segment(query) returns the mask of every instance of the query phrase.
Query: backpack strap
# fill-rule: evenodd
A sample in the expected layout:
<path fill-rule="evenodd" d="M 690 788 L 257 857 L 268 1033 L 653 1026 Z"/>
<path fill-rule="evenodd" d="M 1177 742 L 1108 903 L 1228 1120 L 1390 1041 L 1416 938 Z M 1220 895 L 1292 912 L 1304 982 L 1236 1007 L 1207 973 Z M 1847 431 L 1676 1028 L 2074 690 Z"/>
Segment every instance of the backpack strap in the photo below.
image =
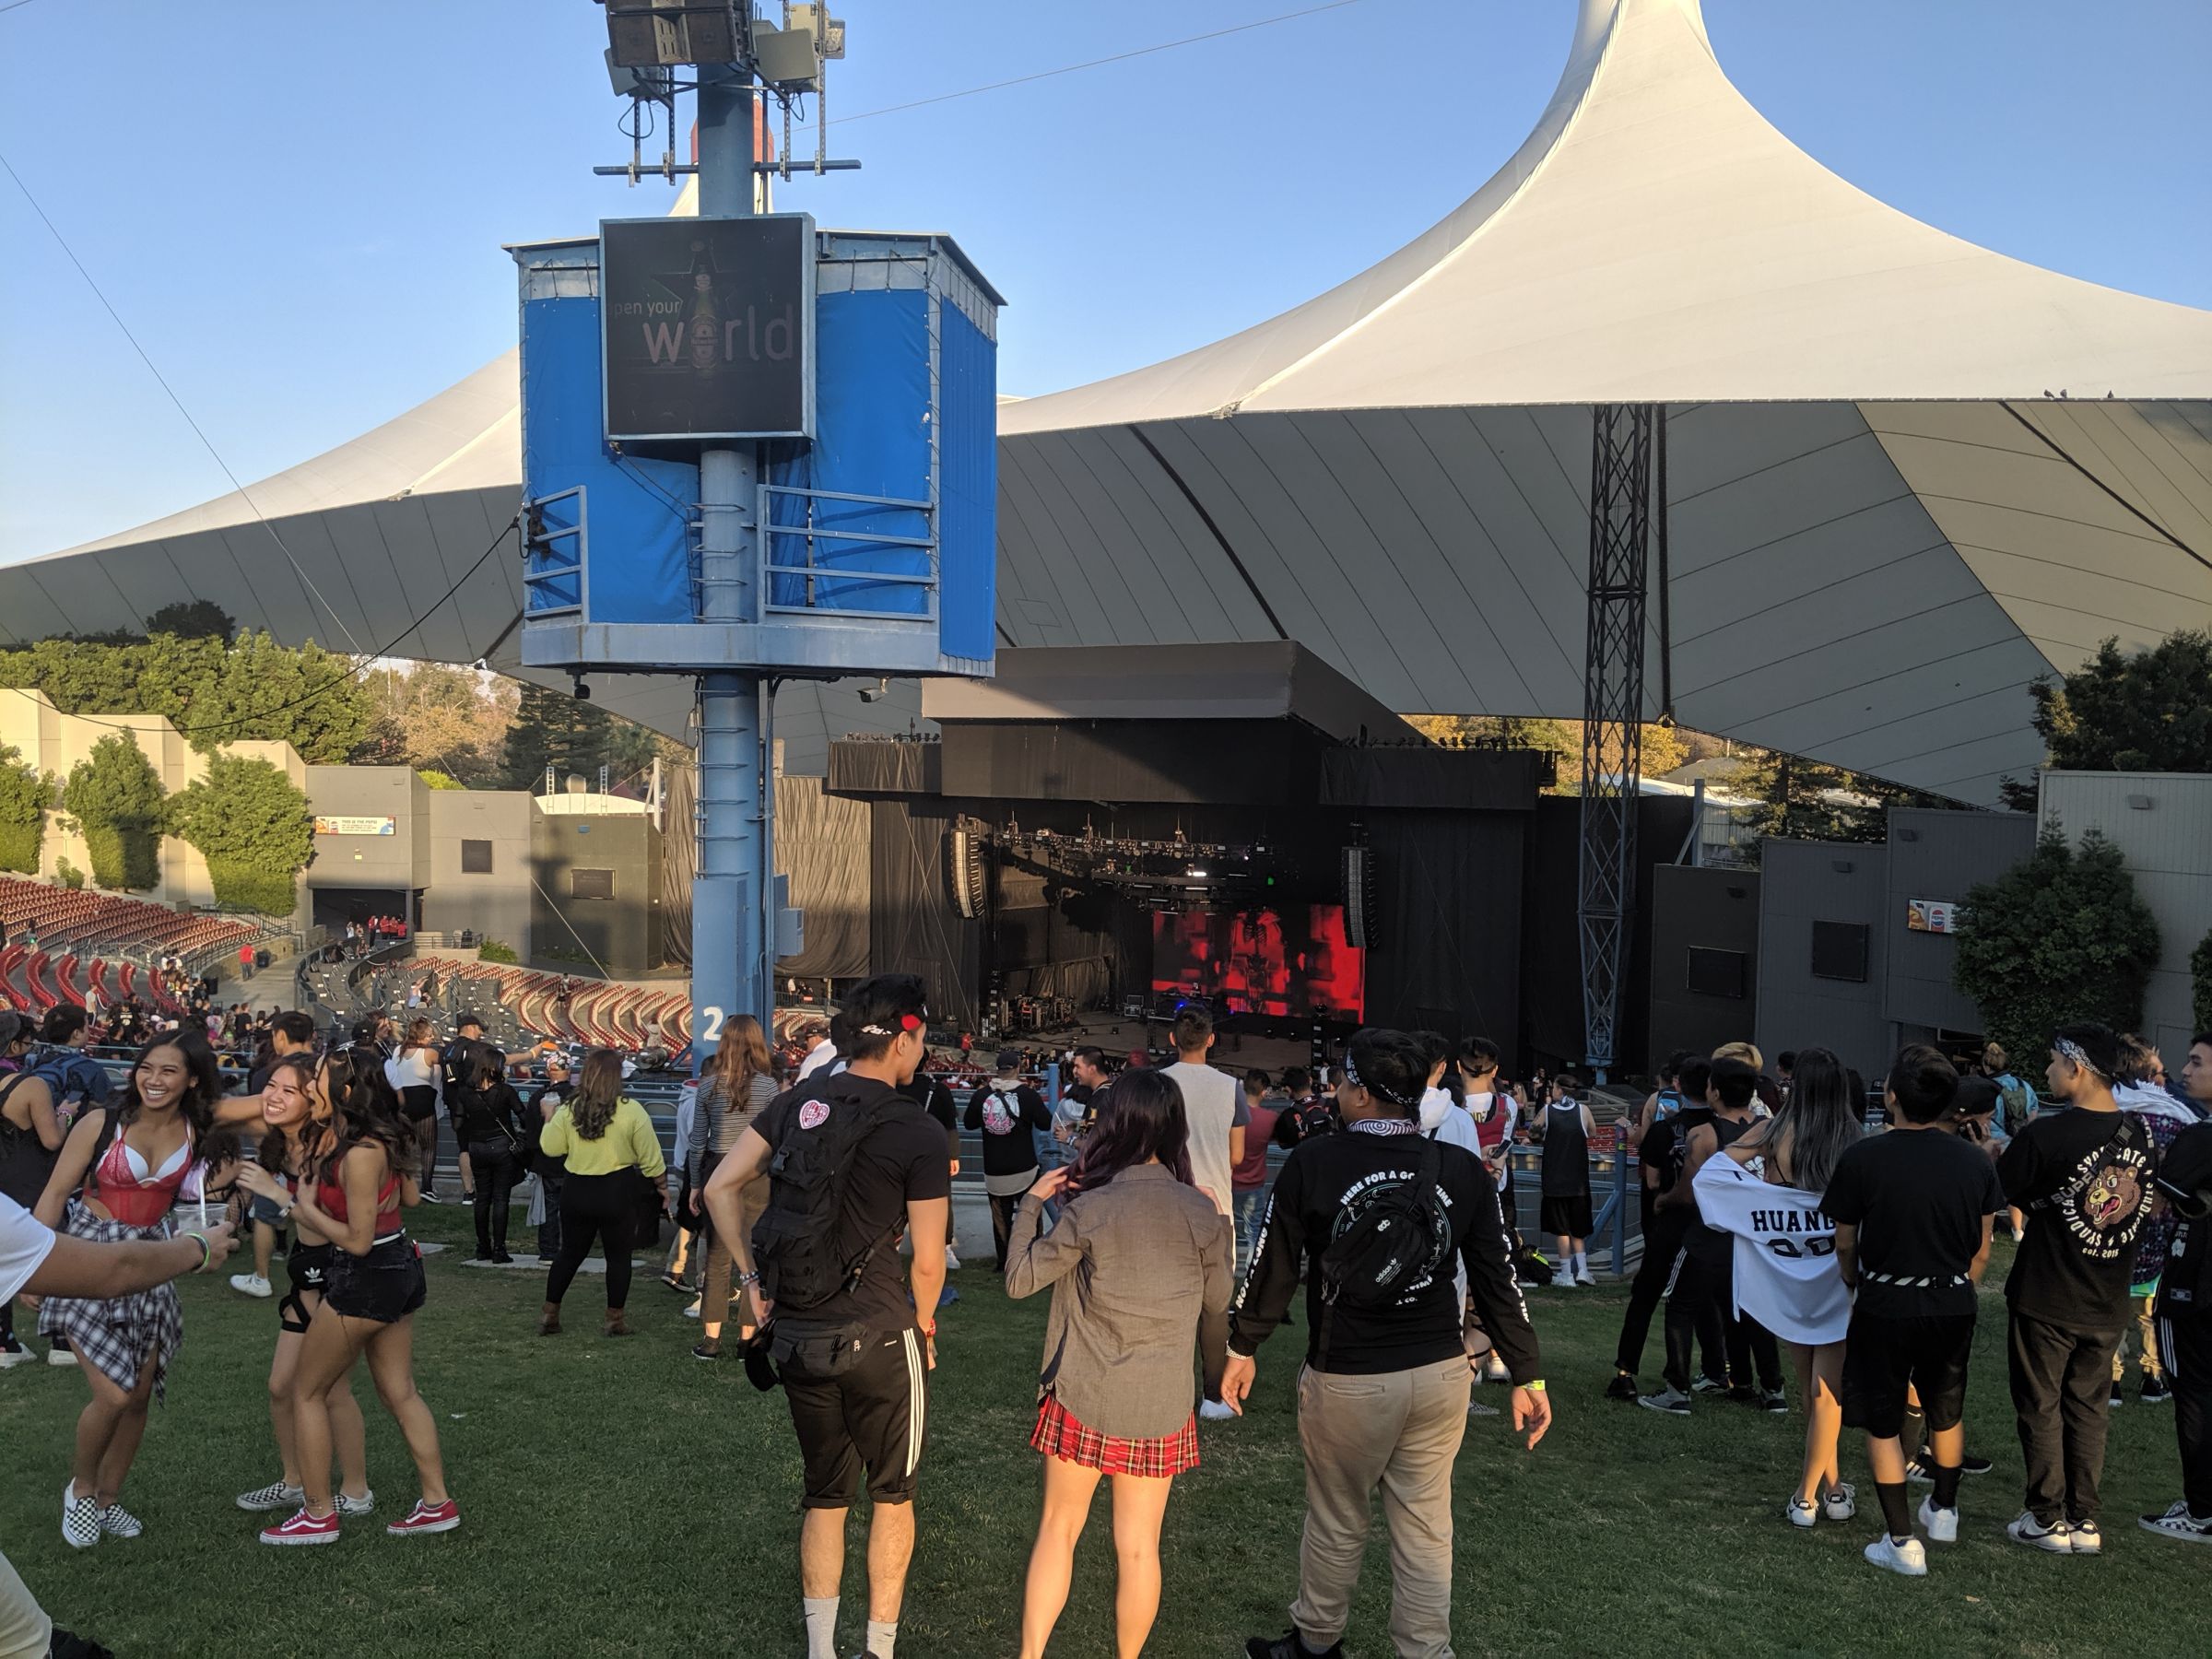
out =
<path fill-rule="evenodd" d="M 1441 1156 L 1432 1135 L 1424 1135 L 1417 1131 L 1412 1138 L 1417 1142 L 1415 1182 L 1420 1194 L 1420 1206 L 1425 1212 L 1435 1205 L 1441 1170 Z M 1318 1333 L 1318 1347 L 1315 1369 L 1324 1372 L 1332 1337 L 1336 1288 L 1324 1279 L 1322 1317 Z"/>

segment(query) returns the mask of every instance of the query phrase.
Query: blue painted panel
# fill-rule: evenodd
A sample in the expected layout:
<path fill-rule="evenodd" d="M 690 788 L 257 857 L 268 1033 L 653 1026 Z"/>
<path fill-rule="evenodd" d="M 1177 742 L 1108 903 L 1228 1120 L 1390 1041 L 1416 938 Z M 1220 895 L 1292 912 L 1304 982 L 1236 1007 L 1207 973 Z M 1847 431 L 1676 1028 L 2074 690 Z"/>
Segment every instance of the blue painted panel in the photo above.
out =
<path fill-rule="evenodd" d="M 594 297 L 529 300 L 522 306 L 524 493 L 535 500 L 582 485 L 585 492 L 589 557 L 589 620 L 596 622 L 687 622 L 694 620 L 687 512 L 700 496 L 696 465 L 614 455 L 603 441 L 599 304 Z M 562 601 L 578 602 L 571 578 L 530 582 L 528 609 L 543 611 Z M 577 543 L 569 537 L 532 559 L 527 576 L 572 561 Z"/>
<path fill-rule="evenodd" d="M 940 650 L 951 656 L 986 659 L 994 655 L 995 633 L 995 344 L 951 303 L 941 306 L 939 329 L 940 462 L 939 489 Z"/>
<path fill-rule="evenodd" d="M 771 482 L 813 489 L 924 500 L 929 497 L 930 406 L 927 295 L 920 289 L 820 293 L 817 301 L 817 436 L 810 447 L 771 464 Z M 888 616 L 926 615 L 926 591 L 919 585 L 831 574 L 813 579 L 813 604 L 818 608 L 865 611 Z M 927 575 L 926 550 L 816 537 L 810 550 L 814 569 Z M 815 524 L 865 533 L 924 537 L 929 530 L 923 512 L 818 500 L 812 503 Z M 805 576 L 777 575 L 771 582 L 772 603 L 792 606 L 806 603 Z M 772 497 L 771 521 L 779 525 L 804 524 L 810 506 L 803 498 Z M 803 537 L 777 535 L 771 544 L 775 564 L 807 562 L 810 544 Z"/>

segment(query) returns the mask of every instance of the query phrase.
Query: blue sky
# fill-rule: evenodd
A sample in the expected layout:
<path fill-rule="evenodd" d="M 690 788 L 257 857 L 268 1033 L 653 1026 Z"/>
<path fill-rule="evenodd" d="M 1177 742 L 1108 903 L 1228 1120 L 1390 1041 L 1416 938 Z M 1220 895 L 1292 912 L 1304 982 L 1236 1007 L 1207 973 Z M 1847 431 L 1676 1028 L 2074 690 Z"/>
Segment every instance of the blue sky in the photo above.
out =
<path fill-rule="evenodd" d="M 253 480 L 347 440 L 455 381 L 513 342 L 512 268 L 500 243 L 589 230 L 596 218 L 663 211 L 668 189 L 593 178 L 589 166 L 628 159 L 600 60 L 604 15 L 588 0 L 410 0 L 298 8 L 269 0 L 30 0 L 0 13 L 0 146 L 241 479 Z M 831 78 L 831 153 L 860 157 L 865 170 L 786 186 L 778 202 L 833 224 L 949 229 L 1003 291 L 1001 385 L 1032 394 L 1150 362 L 1272 314 L 1370 264 L 1443 215 L 1514 148 L 1551 91 L 1573 23 L 1573 0 L 1370 0 L 1200 45 L 841 126 L 836 118 L 1291 11 L 1312 0 L 1196 0 L 1154 9 L 1077 0 L 844 0 L 852 53 Z M 1876 196 L 1958 235 L 2075 276 L 2212 308 L 2212 190 L 2203 160 L 2203 89 L 2212 67 L 2212 6 L 2204 0 L 1704 0 L 1714 47 L 1736 84 L 1797 144 Z M 65 547 L 224 493 L 227 481 L 6 178 L 0 180 L 0 562 Z"/>

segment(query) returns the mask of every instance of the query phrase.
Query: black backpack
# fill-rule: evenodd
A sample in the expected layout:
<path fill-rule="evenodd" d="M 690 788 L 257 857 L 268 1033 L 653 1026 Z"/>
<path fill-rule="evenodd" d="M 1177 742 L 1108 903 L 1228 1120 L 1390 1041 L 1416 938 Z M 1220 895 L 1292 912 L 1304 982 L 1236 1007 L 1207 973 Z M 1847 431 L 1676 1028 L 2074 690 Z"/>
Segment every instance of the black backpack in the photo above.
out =
<path fill-rule="evenodd" d="M 1337 1126 L 1332 1098 L 1324 1096 L 1310 1096 L 1291 1108 L 1297 1138 L 1300 1142 L 1314 1135 L 1335 1132 Z"/>
<path fill-rule="evenodd" d="M 1360 1310 L 1381 1310 L 1402 1299 L 1428 1268 L 1440 1220 L 1438 1181 L 1441 1160 L 1437 1144 L 1427 1136 L 1414 1135 L 1415 1179 L 1380 1187 L 1320 1253 L 1319 1263 L 1324 1292 L 1324 1315 L 1320 1337 L 1320 1369 L 1325 1371 L 1332 1315 L 1339 1304 Z"/>
<path fill-rule="evenodd" d="M 904 1097 L 888 1093 L 863 1106 L 840 1077 L 829 1079 L 796 1107 L 769 1166 L 771 1199 L 754 1229 L 753 1241 L 763 1293 L 774 1301 L 778 1314 L 802 1313 L 856 1286 L 877 1247 L 896 1237 L 904 1218 L 902 1208 L 882 1235 L 866 1242 L 855 1256 L 847 1257 L 839 1247 L 840 1224 L 845 1216 L 855 1156 L 862 1142 Z M 811 1100 L 827 1106 L 827 1117 L 815 1127 L 806 1127 L 803 1115 Z"/>

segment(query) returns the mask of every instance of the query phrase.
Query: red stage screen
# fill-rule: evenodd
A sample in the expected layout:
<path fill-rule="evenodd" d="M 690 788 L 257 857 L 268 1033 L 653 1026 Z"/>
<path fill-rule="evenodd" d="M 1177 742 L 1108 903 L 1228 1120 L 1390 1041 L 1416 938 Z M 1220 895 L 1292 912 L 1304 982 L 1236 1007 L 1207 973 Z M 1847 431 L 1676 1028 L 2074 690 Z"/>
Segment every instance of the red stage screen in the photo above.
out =
<path fill-rule="evenodd" d="M 1228 1010 L 1276 1016 L 1321 1016 L 1356 1023 L 1364 1017 L 1364 952 L 1347 943 L 1343 908 L 1337 904 L 1251 910 L 1232 912 L 1156 912 L 1153 923 L 1153 992 L 1204 999 Z"/>

